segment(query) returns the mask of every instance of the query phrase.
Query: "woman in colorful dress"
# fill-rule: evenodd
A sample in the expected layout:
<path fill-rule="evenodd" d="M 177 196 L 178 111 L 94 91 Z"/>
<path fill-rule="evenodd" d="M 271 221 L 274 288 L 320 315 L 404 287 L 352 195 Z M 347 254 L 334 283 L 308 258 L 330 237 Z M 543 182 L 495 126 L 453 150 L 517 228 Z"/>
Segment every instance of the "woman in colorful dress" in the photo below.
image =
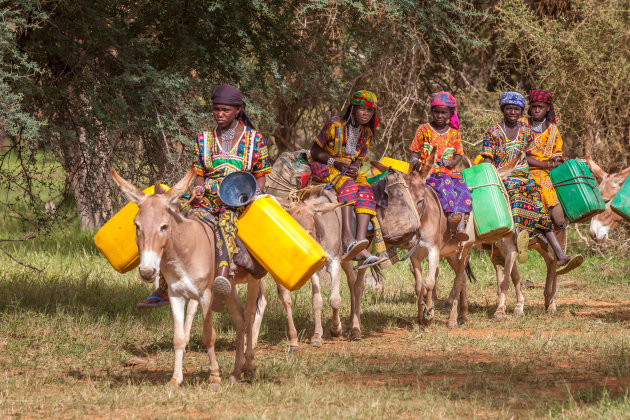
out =
<path fill-rule="evenodd" d="M 367 176 L 360 169 L 374 135 L 374 131 L 378 123 L 376 94 L 362 90 L 355 93 L 343 116 L 334 116 L 328 120 L 317 137 L 312 147 L 309 162 L 314 180 L 332 184 L 338 195 L 338 201 L 349 205 L 342 206 L 342 241 L 344 252 L 342 258 L 345 262 L 354 259 L 362 262 L 357 268 L 365 268 L 380 263 L 384 259 L 371 255 L 367 250 L 369 242 L 366 238 L 368 225 L 371 216 L 375 215 L 375 199 L 371 188 L 367 181 Z M 352 210 L 354 205 L 357 223 L 355 236 L 352 231 Z"/>
<path fill-rule="evenodd" d="M 266 174 L 271 172 L 267 148 L 264 138 L 256 130 L 245 112 L 245 104 L 241 92 L 235 87 L 228 85 L 214 87 L 211 97 L 213 105 L 213 116 L 217 124 L 217 128 L 199 133 L 196 139 L 193 166 L 197 174 L 192 192 L 189 210 L 200 218 L 214 219 L 217 273 L 212 286 L 212 309 L 219 312 L 223 310 L 226 301 L 231 291 L 231 283 L 236 267 L 232 259 L 238 250 L 236 244 L 237 220 L 243 208 L 228 207 L 219 197 L 219 186 L 226 176 L 237 171 L 245 171 L 253 174 L 256 179 L 257 189 L 255 193 L 259 194 L 264 190 Z M 150 297 L 145 300 L 149 304 L 153 301 L 167 300 L 166 283 L 162 281 L 160 288 Z M 148 305 L 138 307 L 153 307 L 161 305 Z"/>
<path fill-rule="evenodd" d="M 469 239 L 466 230 L 467 219 L 472 209 L 472 197 L 460 173 L 456 168 L 464 153 L 459 130 L 459 122 L 456 110 L 456 100 L 449 92 L 441 91 L 431 95 L 430 103 L 432 116 L 432 121 L 419 126 L 417 130 L 410 149 L 412 153 L 411 164 L 415 171 L 424 165 L 433 148 L 437 148 L 437 163 L 426 183 L 436 191 L 443 210 L 447 216 L 449 228 L 455 239 L 459 241 L 465 241 Z"/>
<path fill-rule="evenodd" d="M 573 258 L 564 253 L 553 230 L 553 226 L 548 214 L 541 200 L 538 186 L 530 174 L 526 153 L 533 147 L 534 141 L 530 126 L 520 118 L 525 108 L 525 98 L 517 92 L 505 92 L 499 102 L 503 116 L 502 121 L 494 125 L 485 135 L 481 154 L 486 162 L 493 164 L 499 169 L 515 158 L 519 158 L 517 166 L 504 182 L 510 200 L 515 228 L 515 240 L 518 250 L 519 262 L 523 263 L 527 261 L 528 238 L 542 232 L 547 239 L 557 256 L 558 266 L 564 266 Z"/>
<path fill-rule="evenodd" d="M 527 153 L 527 160 L 530 167 L 530 173 L 541 189 L 541 199 L 556 226 L 561 229 L 566 229 L 567 222 L 556 192 L 549 176 L 549 171 L 566 161 L 562 149 L 563 141 L 557 126 L 551 93 L 542 89 L 531 91 L 528 97 L 529 107 L 528 111 L 529 117 L 528 122 L 532 130 L 534 138 L 533 145 Z"/>

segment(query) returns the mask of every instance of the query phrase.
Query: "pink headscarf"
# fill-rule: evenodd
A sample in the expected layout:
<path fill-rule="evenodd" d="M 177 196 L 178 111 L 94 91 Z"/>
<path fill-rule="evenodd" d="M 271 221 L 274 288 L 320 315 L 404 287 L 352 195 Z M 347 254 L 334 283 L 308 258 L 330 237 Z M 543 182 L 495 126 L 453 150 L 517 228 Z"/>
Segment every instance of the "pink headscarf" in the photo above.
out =
<path fill-rule="evenodd" d="M 430 106 L 445 106 L 451 108 L 456 108 L 456 99 L 448 92 L 444 91 L 440 91 L 432 94 L 430 100 Z M 459 124 L 458 115 L 455 109 L 449 120 L 449 125 L 453 128 L 457 130 L 459 129 Z"/>

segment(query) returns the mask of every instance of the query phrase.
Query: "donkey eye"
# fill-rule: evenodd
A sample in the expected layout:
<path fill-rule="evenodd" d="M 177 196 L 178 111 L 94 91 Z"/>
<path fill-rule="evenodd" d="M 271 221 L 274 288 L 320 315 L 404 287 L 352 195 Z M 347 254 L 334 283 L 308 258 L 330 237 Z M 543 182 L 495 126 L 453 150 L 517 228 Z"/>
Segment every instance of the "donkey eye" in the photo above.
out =
<path fill-rule="evenodd" d="M 169 225 L 165 224 L 161 226 L 160 226 L 159 230 L 161 230 L 159 231 L 163 233 L 167 230 L 168 226 Z"/>

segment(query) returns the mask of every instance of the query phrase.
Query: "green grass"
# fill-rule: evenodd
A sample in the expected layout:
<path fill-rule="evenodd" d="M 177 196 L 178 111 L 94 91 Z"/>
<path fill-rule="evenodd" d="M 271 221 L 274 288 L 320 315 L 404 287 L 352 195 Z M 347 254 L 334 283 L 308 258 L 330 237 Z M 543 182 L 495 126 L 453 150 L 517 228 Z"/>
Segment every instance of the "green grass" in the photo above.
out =
<path fill-rule="evenodd" d="M 526 316 L 496 323 L 491 320 L 496 301 L 496 287 L 489 258 L 474 252 L 472 265 L 479 282 L 469 284 L 470 322 L 456 331 L 445 328 L 446 313 L 441 307 L 451 285 L 452 271 L 443 262 L 439 282 L 437 321 L 424 333 L 415 326 L 416 308 L 413 280 L 405 263 L 386 271 L 385 291 L 366 290 L 362 305 L 363 341 L 355 342 L 327 337 L 321 349 L 310 348 L 305 342 L 312 333 L 311 296 L 309 284 L 294 294 L 294 316 L 301 340 L 298 354 L 289 354 L 284 314 L 271 279 L 265 279 L 269 301 L 255 359 L 258 369 L 255 381 L 213 391 L 207 383 L 208 361 L 201 339 L 201 321 L 198 315 L 184 363 L 184 382 L 178 390 L 166 385 L 172 373 L 172 322 L 168 308 L 142 312 L 135 309 L 135 303 L 149 294 L 152 287 L 141 282 L 135 272 L 121 275 L 113 270 L 92 243 L 92 235 L 69 227 L 26 243 L 2 243 L 16 258 L 45 269 L 41 276 L 0 256 L 0 417 L 177 417 L 299 418 L 378 417 L 412 418 L 511 418 L 627 418 L 630 411 L 628 384 L 630 374 L 630 295 L 625 254 L 609 260 L 582 249 L 588 256 L 586 263 L 560 281 L 575 280 L 573 287 L 559 287 L 558 314 L 548 317 L 543 308 L 543 288 L 526 289 Z M 214 317 L 218 334 L 217 353 L 223 379 L 233 369 L 234 333 L 227 313 Z M 519 266 L 523 278 L 542 285 L 545 263 L 533 251 L 527 264 Z M 344 279 L 342 290 L 342 319 L 348 327 L 349 295 Z M 330 327 L 329 290 L 324 288 L 324 328 Z M 514 306 L 513 288 L 509 289 L 508 310 Z"/>

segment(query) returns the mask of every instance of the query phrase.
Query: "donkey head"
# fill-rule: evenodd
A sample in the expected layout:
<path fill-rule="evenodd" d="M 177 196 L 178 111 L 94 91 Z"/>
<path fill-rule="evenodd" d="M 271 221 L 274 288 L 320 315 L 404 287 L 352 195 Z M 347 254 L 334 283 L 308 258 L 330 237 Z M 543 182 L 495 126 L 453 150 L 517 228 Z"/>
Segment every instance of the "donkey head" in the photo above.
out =
<path fill-rule="evenodd" d="M 159 274 L 161 258 L 165 248 L 169 244 L 170 232 L 175 216 L 179 213 L 178 199 L 183 194 L 195 175 L 193 169 L 172 188 L 165 192 L 159 187 L 153 195 L 145 194 L 128 181 L 119 176 L 113 168 L 111 173 L 114 180 L 119 186 L 128 199 L 138 205 L 139 209 L 134 219 L 134 223 L 136 227 L 136 241 L 138 246 L 140 258 L 139 273 L 142 279 L 147 282 L 153 282 Z"/>
<path fill-rule="evenodd" d="M 623 218 L 611 210 L 609 203 L 619 191 L 624 181 L 630 173 L 630 167 L 619 172 L 610 174 L 605 171 L 591 159 L 587 157 L 585 159 L 593 175 L 600 181 L 598 187 L 606 204 L 607 202 L 605 211 L 593 217 L 590 222 L 589 233 L 590 237 L 597 243 L 603 243 L 608 239 L 608 235 L 610 231 L 615 229 Z"/>

